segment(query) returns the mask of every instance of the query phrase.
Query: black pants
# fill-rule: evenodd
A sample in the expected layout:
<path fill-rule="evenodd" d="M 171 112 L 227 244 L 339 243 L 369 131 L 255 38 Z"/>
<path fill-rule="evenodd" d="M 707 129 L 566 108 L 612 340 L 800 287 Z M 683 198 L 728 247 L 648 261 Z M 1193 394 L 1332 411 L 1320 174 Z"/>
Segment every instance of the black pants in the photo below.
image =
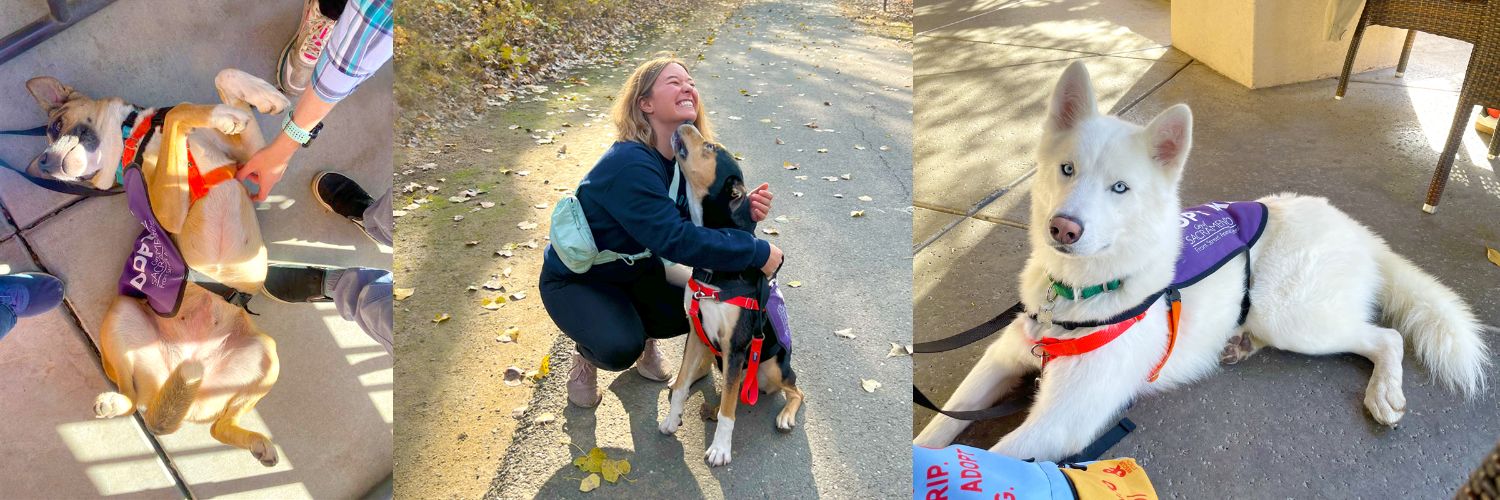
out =
<path fill-rule="evenodd" d="M 622 262 L 607 264 L 625 272 L 590 273 L 586 275 L 573 274 L 557 262 L 549 262 L 544 266 L 539 286 L 541 299 L 548 313 L 559 328 L 577 344 L 578 351 L 597 367 L 611 371 L 621 371 L 630 367 L 642 353 L 646 337 L 664 339 L 686 334 L 690 326 L 683 307 L 684 289 L 666 281 L 662 261 L 653 257 L 626 268 Z"/>
<path fill-rule="evenodd" d="M 336 21 L 340 17 L 346 6 L 347 0 L 319 0 L 319 9 L 323 16 Z"/>

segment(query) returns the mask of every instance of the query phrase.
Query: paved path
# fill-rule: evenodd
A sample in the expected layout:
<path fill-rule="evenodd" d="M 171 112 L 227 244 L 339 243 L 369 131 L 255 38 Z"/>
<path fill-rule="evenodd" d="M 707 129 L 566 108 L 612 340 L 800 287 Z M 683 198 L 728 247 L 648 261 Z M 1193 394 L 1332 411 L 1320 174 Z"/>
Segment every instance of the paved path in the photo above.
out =
<path fill-rule="evenodd" d="M 554 376 L 545 379 L 528 415 L 553 412 L 558 422 L 520 428 L 492 484 L 491 497 L 576 497 L 582 474 L 570 463 L 580 452 L 596 446 L 633 464 L 630 481 L 604 485 L 594 493 L 614 497 L 670 496 L 723 498 L 825 496 L 851 498 L 904 496 L 909 488 L 909 450 L 904 437 L 909 427 L 910 358 L 886 358 L 891 342 L 907 343 L 910 326 L 909 276 L 911 103 L 909 43 L 871 36 L 842 16 L 835 5 L 809 1 L 748 2 L 724 26 L 692 70 L 723 144 L 742 156 L 750 183 L 770 182 L 777 196 L 773 215 L 788 218 L 761 224 L 781 231 L 779 236 L 758 235 L 782 247 L 787 255 L 782 282 L 801 281 L 801 288 L 784 288 L 793 317 L 794 364 L 807 399 L 793 433 L 776 433 L 773 420 L 783 401 L 779 395 L 740 410 L 731 465 L 711 470 L 701 459 L 715 424 L 698 419 L 701 404 L 719 399 L 707 382 L 700 382 L 687 404 L 684 424 L 675 436 L 664 436 L 655 429 L 666 408 L 666 388 L 629 372 L 601 373 L 600 386 L 607 390 L 603 405 L 590 411 L 567 407 L 562 396 L 571 341 L 561 338 L 554 349 Z M 684 336 L 664 344 L 672 366 L 678 365 Z M 860 389 L 861 378 L 884 384 L 872 394 Z M 838 338 L 833 331 L 851 328 L 856 339 Z M 851 180 L 827 181 L 819 177 L 850 174 Z M 785 170 L 782 162 L 801 164 L 801 170 Z"/>

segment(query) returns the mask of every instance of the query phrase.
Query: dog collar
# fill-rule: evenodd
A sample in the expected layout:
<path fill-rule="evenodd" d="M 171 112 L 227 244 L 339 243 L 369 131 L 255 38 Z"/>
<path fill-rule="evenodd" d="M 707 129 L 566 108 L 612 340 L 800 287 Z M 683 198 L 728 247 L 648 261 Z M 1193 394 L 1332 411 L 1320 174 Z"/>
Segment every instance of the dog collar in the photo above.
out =
<path fill-rule="evenodd" d="M 151 123 L 157 114 L 164 116 L 166 109 L 159 109 L 143 117 L 139 115 L 143 109 L 134 106 L 121 125 L 122 138 L 124 138 L 124 147 L 119 165 L 116 172 L 116 183 L 124 186 L 124 171 L 128 165 L 137 160 L 136 156 L 142 143 L 149 131 L 155 128 Z"/>
<path fill-rule="evenodd" d="M 1070 300 L 1082 300 L 1094 297 L 1105 292 L 1116 290 L 1122 287 L 1122 280 L 1116 279 L 1103 284 L 1095 285 L 1087 287 L 1072 287 L 1055 280 L 1049 276 L 1049 281 L 1051 282 L 1050 289 L 1053 295 Z"/>

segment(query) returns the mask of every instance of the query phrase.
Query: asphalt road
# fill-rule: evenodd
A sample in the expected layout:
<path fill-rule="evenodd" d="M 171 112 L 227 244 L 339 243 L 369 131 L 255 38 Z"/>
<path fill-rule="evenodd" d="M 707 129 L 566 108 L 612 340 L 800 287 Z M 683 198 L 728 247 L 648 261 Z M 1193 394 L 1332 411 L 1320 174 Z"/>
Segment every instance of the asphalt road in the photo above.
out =
<path fill-rule="evenodd" d="M 908 42 L 874 36 L 841 15 L 837 5 L 809 1 L 747 2 L 697 54 L 679 54 L 694 64 L 691 69 L 724 146 L 740 155 L 751 185 L 769 181 L 776 196 L 770 220 L 760 227 L 777 229 L 779 235 L 758 234 L 782 248 L 787 256 L 781 279 L 792 316 L 793 360 L 806 400 L 793 433 L 774 432 L 774 417 L 785 401 L 779 396 L 764 398 L 755 408 L 741 405 L 734 438 L 733 463 L 710 469 L 701 458 L 716 424 L 698 418 L 700 406 L 719 401 L 713 384 L 699 382 L 687 403 L 683 425 L 673 437 L 657 432 L 657 421 L 666 412 L 667 387 L 629 372 L 600 374 L 605 403 L 588 411 L 567 407 L 563 395 L 571 341 L 561 336 L 553 351 L 553 376 L 544 378 L 523 424 L 497 471 L 488 496 L 502 498 L 598 496 L 747 497 L 903 497 L 909 493 L 910 357 L 888 357 L 892 343 L 909 344 L 911 327 L 911 50 Z M 596 446 L 633 466 L 624 480 L 585 494 L 578 491 L 584 476 L 571 461 Z M 679 363 L 684 336 L 663 344 L 673 367 Z M 861 388 L 862 378 L 880 382 L 873 394 Z M 535 416 L 553 412 L 556 422 L 535 423 Z M 841 338 L 833 332 L 846 329 L 856 338 Z M 785 161 L 801 166 L 795 171 L 784 167 Z"/>

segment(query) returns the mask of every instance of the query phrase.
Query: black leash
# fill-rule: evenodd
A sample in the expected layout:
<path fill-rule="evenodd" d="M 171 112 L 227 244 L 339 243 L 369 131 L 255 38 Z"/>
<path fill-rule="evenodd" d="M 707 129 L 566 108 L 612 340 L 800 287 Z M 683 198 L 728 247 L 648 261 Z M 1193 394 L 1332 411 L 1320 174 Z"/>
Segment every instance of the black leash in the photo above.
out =
<path fill-rule="evenodd" d="M 24 169 L 12 165 L 0 159 L 0 167 L 13 171 L 38 187 L 66 194 L 91 197 L 116 195 L 124 193 L 124 186 L 117 186 L 107 190 L 103 190 L 83 185 L 46 178 L 36 177 L 32 175 Z M 45 137 L 47 126 L 40 126 L 35 128 L 0 131 L 0 135 Z"/>
<path fill-rule="evenodd" d="M 946 338 L 912 345 L 913 353 L 935 353 L 949 351 L 969 345 L 994 334 L 1025 313 L 1024 305 L 1019 302 L 987 321 L 958 334 Z M 913 383 L 913 400 L 915 404 L 956 419 L 975 421 L 1006 417 L 1026 410 L 1033 403 L 1028 395 L 1017 393 L 988 408 L 968 411 L 944 410 L 934 403 Z M 1136 428 L 1136 424 L 1127 418 L 1123 418 L 1082 451 L 1065 459 L 1064 462 L 1083 462 L 1096 460 Z M 1148 301 L 1148 305 L 1159 297 L 1159 292 Z"/>

